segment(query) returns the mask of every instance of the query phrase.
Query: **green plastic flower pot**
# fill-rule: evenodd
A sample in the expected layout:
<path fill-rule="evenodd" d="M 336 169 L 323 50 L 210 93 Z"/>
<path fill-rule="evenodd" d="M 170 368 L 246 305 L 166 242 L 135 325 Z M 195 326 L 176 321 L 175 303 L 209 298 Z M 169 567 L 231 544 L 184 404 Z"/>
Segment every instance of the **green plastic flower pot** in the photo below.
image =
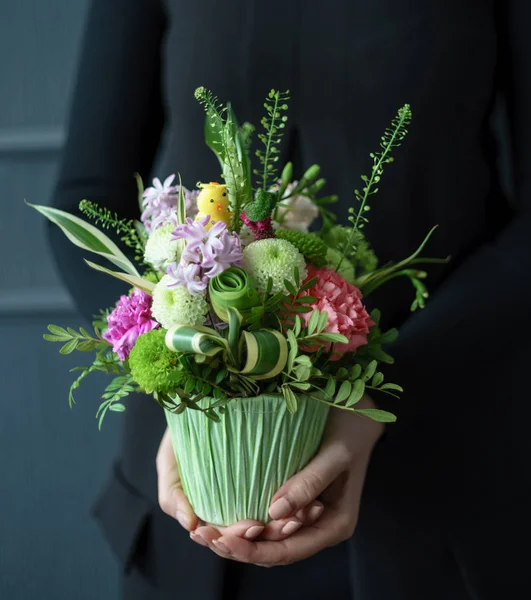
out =
<path fill-rule="evenodd" d="M 218 525 L 229 525 L 244 519 L 255 519 L 265 523 L 269 521 L 268 511 L 272 497 L 284 482 L 306 465 L 315 454 L 319 446 L 330 408 L 323 403 L 305 396 L 298 396 L 298 411 L 294 414 L 290 414 L 282 397 L 278 395 L 262 395 L 257 397 L 236 399 L 228 403 L 219 423 L 211 421 L 202 412 L 188 409 L 179 415 L 165 410 L 184 491 L 198 517 L 204 521 Z"/>

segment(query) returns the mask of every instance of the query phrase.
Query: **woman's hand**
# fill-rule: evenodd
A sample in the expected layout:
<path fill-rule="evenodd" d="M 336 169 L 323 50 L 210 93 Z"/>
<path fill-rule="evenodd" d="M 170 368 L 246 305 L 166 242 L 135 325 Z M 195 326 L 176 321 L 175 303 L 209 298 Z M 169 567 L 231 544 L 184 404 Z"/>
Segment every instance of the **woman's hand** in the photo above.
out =
<path fill-rule="evenodd" d="M 295 532 L 284 540 L 272 541 L 261 538 L 256 541 L 250 541 L 234 534 L 231 528 L 220 535 L 213 527 L 199 526 L 195 532 L 195 537 L 201 536 L 202 542 L 222 557 L 267 567 L 288 564 L 310 557 L 325 548 L 339 543 L 349 538 L 353 533 L 357 522 L 360 502 L 365 476 L 372 450 L 384 429 L 382 424 L 339 409 L 332 409 L 320 450 L 314 459 L 300 472 L 287 481 L 274 496 L 270 507 L 271 527 L 280 522 L 298 522 L 293 517 L 298 515 L 319 498 L 325 507 L 320 518 L 314 522 L 302 525 L 293 525 Z M 359 408 L 375 408 L 372 400 L 367 396 L 359 404 Z"/>
<path fill-rule="evenodd" d="M 331 412 L 320 450 L 314 459 L 300 472 L 285 483 L 274 496 L 270 508 L 270 515 L 273 520 L 265 526 L 258 521 L 242 521 L 224 529 L 199 522 L 182 490 L 168 432 L 163 438 L 157 459 L 159 478 L 159 500 L 164 511 L 177 518 L 186 529 L 192 531 L 191 538 L 198 543 L 207 546 L 222 557 L 268 567 L 289 564 L 313 555 L 325 548 L 344 541 L 352 535 L 358 518 L 359 506 L 366 471 L 372 450 L 383 431 L 383 425 L 348 412 L 335 409 Z M 368 396 L 359 403 L 359 408 L 373 408 L 374 404 Z"/>
<path fill-rule="evenodd" d="M 207 545 L 200 535 L 196 535 L 194 531 L 197 527 L 207 525 L 197 517 L 183 491 L 169 431 L 167 428 L 159 447 L 156 461 L 158 476 L 158 491 L 159 503 L 163 512 L 178 520 L 182 527 L 191 532 L 191 538 L 199 544 Z M 315 501 L 310 503 L 289 519 L 281 519 L 271 522 L 264 526 L 261 522 L 251 520 L 241 521 L 229 527 L 222 527 L 211 525 L 205 529 L 216 538 L 226 534 L 238 536 L 247 539 L 254 539 L 261 535 L 261 539 L 274 540 L 284 539 L 302 526 L 314 523 L 324 510 L 321 502 Z"/>

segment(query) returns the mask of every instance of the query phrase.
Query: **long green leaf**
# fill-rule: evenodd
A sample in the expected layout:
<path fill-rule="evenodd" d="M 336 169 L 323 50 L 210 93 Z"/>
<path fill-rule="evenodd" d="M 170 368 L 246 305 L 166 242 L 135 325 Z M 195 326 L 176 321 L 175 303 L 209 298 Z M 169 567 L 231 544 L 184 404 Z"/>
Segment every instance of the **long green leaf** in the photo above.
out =
<path fill-rule="evenodd" d="M 389 412 L 383 410 L 377 409 L 358 409 L 354 412 L 361 415 L 366 416 L 376 421 L 387 423 L 395 422 L 397 420 L 396 416 Z"/>
<path fill-rule="evenodd" d="M 59 226 L 68 239 L 75 245 L 84 250 L 103 256 L 130 275 L 141 276 L 133 264 L 110 238 L 94 226 L 75 216 L 61 210 L 46 206 L 29 204 L 28 205 L 38 211 L 55 224 Z"/>
<path fill-rule="evenodd" d="M 131 275 L 114 271 L 92 262 L 85 259 L 85 261 L 91 268 L 105 273 L 130 284 L 135 287 L 142 290 L 151 295 L 155 287 L 155 283 L 149 281 L 139 276 Z"/>

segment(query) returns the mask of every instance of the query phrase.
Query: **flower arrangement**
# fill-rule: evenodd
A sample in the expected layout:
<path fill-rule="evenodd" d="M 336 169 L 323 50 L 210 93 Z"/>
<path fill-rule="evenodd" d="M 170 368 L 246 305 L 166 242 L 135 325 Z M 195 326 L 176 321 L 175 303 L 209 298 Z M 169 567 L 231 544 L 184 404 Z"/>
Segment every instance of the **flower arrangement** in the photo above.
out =
<path fill-rule="evenodd" d="M 278 170 L 279 148 L 287 119 L 288 95 L 272 89 L 266 99 L 256 171 L 251 169 L 250 149 L 254 128 L 248 122 L 240 126 L 230 104 L 222 105 L 210 91 L 200 88 L 194 94 L 206 112 L 205 139 L 221 164 L 222 182 L 206 182 L 191 191 L 172 175 L 146 189 L 138 176 L 140 221 L 129 221 L 85 199 L 80 204 L 80 212 L 95 224 L 45 205 L 33 207 L 60 227 L 73 244 L 109 260 L 119 271 L 88 261 L 89 266 L 122 280 L 132 288 L 94 321 L 94 333 L 51 325 L 45 339 L 63 344 L 60 353 L 95 352 L 94 362 L 81 370 L 69 393 L 70 405 L 74 402 L 73 393 L 88 374 L 99 370 L 114 376 L 103 395 L 97 414 L 100 427 L 106 413 L 125 411 L 124 399 L 134 390 L 151 394 L 164 410 L 171 431 L 184 489 L 198 515 L 206 521 L 225 525 L 246 517 L 267 521 L 268 501 L 281 484 L 309 461 L 319 445 L 329 408 L 355 412 L 361 417 L 392 423 L 396 416 L 380 409 L 360 409 L 356 406 L 366 392 L 399 395 L 401 386 L 385 380 L 380 365 L 394 361 L 382 347 L 396 339 L 397 330 L 380 331 L 378 309 L 368 313 L 363 299 L 390 279 L 401 275 L 410 279 L 416 292 L 412 310 L 423 307 L 427 294 L 419 256 L 433 229 L 410 258 L 381 267 L 363 231 L 368 219 L 369 203 L 396 148 L 402 143 L 411 119 L 410 106 L 403 106 L 381 139 L 379 151 L 371 154 L 374 166 L 355 195 L 358 207 L 349 209 L 348 225 L 339 225 L 329 207 L 338 197 L 320 195 L 326 183 L 317 164 L 307 169 L 299 180 L 294 180 L 291 162 Z M 122 237 L 123 251 L 101 229 L 112 228 Z"/>

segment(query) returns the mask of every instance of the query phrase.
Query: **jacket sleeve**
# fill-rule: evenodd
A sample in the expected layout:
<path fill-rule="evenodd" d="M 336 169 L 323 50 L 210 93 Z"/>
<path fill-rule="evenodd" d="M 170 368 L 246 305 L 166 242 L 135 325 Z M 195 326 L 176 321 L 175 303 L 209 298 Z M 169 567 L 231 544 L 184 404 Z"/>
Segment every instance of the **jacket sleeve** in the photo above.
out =
<path fill-rule="evenodd" d="M 134 172 L 140 173 L 144 180 L 149 176 L 159 143 L 164 121 L 161 87 L 161 48 L 165 25 L 165 16 L 159 0 L 93 0 L 89 13 L 70 116 L 66 143 L 52 205 L 77 215 L 79 201 L 85 198 L 97 202 L 124 217 L 138 218 L 138 204 Z M 79 311 L 88 319 L 99 309 L 112 305 L 125 290 L 124 285 L 90 269 L 82 260 L 85 254 L 71 244 L 57 227 L 49 225 L 49 239 L 58 270 Z"/>
<path fill-rule="evenodd" d="M 531 4 L 525 0 L 500 0 L 498 4 L 499 50 L 499 83 L 507 113 L 508 132 L 512 156 L 513 217 L 502 229 L 497 237 L 481 247 L 454 271 L 428 302 L 425 309 L 412 315 L 402 326 L 398 340 L 390 350 L 397 360 L 387 373 L 391 379 L 403 385 L 405 392 L 401 401 L 388 401 L 385 397 L 380 404 L 399 415 L 397 424 L 388 428 L 389 437 L 405 429 L 414 430 L 423 420 L 429 426 L 444 413 L 453 413 L 454 420 L 470 417 L 469 422 L 477 422 L 477 417 L 497 414 L 497 408 L 504 399 L 511 399 L 511 408 L 518 402 L 517 410 L 524 411 L 523 381 L 530 357 L 531 319 L 531 41 L 526 28 L 531 18 Z"/>

